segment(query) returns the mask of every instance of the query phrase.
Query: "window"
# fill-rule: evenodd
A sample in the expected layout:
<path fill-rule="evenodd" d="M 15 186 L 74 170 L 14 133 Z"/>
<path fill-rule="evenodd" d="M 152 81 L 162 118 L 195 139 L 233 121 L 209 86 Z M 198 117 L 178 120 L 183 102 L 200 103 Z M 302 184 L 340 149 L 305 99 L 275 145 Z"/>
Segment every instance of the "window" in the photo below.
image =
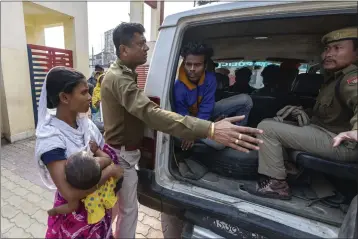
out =
<path fill-rule="evenodd" d="M 227 68 L 230 72 L 229 76 L 230 80 L 230 85 L 232 85 L 235 81 L 235 70 L 239 68 L 248 67 L 252 72 L 251 80 L 250 80 L 249 84 L 252 88 L 259 89 L 264 88 L 263 79 L 261 75 L 262 70 L 267 66 L 273 64 L 280 66 L 281 62 L 261 61 L 247 61 L 243 60 L 231 61 L 225 61 L 219 60 L 215 62 L 219 63 L 217 68 Z M 307 64 L 301 64 L 299 68 L 299 74 L 307 72 Z"/>

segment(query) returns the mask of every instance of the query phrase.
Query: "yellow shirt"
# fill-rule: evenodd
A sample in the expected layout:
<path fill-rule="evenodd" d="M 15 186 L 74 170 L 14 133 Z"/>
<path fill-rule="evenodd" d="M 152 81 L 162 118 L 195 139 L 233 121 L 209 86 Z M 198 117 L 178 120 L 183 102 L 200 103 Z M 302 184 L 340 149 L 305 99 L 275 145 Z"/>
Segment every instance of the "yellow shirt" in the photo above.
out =
<path fill-rule="evenodd" d="M 92 105 L 94 108 L 98 108 L 96 106 L 97 102 L 101 100 L 101 87 L 100 80 L 102 76 L 103 78 L 104 74 L 103 74 L 99 76 L 97 80 L 97 83 L 93 91 L 92 100 Z"/>
<path fill-rule="evenodd" d="M 98 222 L 103 218 L 105 214 L 105 210 L 110 209 L 115 205 L 117 201 L 117 197 L 114 191 L 116 184 L 117 180 L 115 178 L 111 177 L 106 181 L 107 182 L 94 192 L 86 197 L 87 198 L 81 199 L 84 204 L 85 208 L 88 213 L 88 217 L 87 218 L 88 224 L 94 224 Z"/>

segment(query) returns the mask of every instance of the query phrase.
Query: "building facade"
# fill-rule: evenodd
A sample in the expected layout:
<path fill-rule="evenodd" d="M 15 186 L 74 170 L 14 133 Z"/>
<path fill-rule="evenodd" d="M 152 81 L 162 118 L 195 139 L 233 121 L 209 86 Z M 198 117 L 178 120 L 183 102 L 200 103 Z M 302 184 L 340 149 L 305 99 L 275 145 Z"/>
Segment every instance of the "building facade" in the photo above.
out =
<path fill-rule="evenodd" d="M 115 47 L 113 41 L 113 33 L 114 29 L 111 29 L 105 32 L 104 33 L 104 52 L 109 53 L 115 54 Z"/>
<path fill-rule="evenodd" d="M 45 49 L 45 36 L 44 29 L 48 27 L 63 26 L 65 47 L 71 56 L 71 66 L 88 75 L 88 61 L 89 57 L 88 44 L 88 27 L 87 6 L 87 2 L 65 2 L 61 1 L 53 2 L 11 1 L 3 1 L 1 4 L 1 61 L 0 68 L 1 126 L 1 135 L 11 142 L 21 140 L 35 135 L 35 114 L 34 93 L 38 101 L 39 91 L 41 88 L 44 77 L 43 75 L 37 78 L 30 74 L 29 53 L 29 46 Z M 50 53 L 53 49 L 48 51 L 44 50 L 40 55 L 39 61 L 49 60 L 52 57 Z M 51 65 L 35 63 L 44 69 L 48 69 Z M 33 82 L 34 78 L 39 84 L 34 86 Z M 58 60 L 55 56 L 53 62 Z"/>

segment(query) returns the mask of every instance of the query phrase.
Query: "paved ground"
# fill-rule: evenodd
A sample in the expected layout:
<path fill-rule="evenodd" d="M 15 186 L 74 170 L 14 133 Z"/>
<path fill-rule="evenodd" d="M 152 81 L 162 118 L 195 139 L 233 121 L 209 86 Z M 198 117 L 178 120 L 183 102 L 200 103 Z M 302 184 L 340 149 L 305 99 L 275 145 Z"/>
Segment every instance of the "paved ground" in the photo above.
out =
<path fill-rule="evenodd" d="M 53 193 L 43 186 L 37 172 L 33 157 L 35 140 L 31 139 L 13 144 L 2 145 L 1 150 L 1 238 L 44 238 L 46 227 L 47 215 L 46 210 L 52 207 L 53 197 Z M 179 238 L 181 230 L 182 224 L 176 217 L 170 216 L 140 205 L 139 207 L 138 224 L 136 238 Z"/>

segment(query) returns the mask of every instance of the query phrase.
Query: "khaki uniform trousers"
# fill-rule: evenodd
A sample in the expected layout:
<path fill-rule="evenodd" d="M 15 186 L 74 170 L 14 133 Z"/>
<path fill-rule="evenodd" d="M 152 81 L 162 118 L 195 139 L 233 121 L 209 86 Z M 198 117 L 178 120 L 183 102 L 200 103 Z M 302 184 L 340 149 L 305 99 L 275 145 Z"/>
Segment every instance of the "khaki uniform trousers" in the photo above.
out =
<path fill-rule="evenodd" d="M 138 181 L 138 176 L 134 166 L 138 163 L 141 156 L 140 150 L 130 151 L 125 151 L 124 146 L 120 150 L 112 148 L 116 153 L 119 161 L 119 165 L 123 168 L 124 171 L 122 187 L 117 195 L 118 199 L 117 203 L 112 210 L 112 216 L 114 220 L 117 216 L 115 232 L 114 234 L 115 238 L 135 238 L 136 229 L 137 225 L 138 213 L 137 187 Z"/>
<path fill-rule="evenodd" d="M 258 137 L 263 140 L 264 143 L 260 145 L 259 156 L 259 164 L 258 173 L 277 179 L 282 180 L 286 178 L 286 172 L 284 164 L 284 160 L 285 148 L 289 148 L 295 150 L 307 152 L 329 160 L 334 160 L 351 161 L 358 160 L 358 148 L 355 143 L 342 142 L 340 146 L 333 148 L 333 138 L 337 135 L 313 124 L 307 126 L 301 127 L 279 122 L 269 119 L 260 122 L 257 128 L 261 129 L 265 132 Z"/>

